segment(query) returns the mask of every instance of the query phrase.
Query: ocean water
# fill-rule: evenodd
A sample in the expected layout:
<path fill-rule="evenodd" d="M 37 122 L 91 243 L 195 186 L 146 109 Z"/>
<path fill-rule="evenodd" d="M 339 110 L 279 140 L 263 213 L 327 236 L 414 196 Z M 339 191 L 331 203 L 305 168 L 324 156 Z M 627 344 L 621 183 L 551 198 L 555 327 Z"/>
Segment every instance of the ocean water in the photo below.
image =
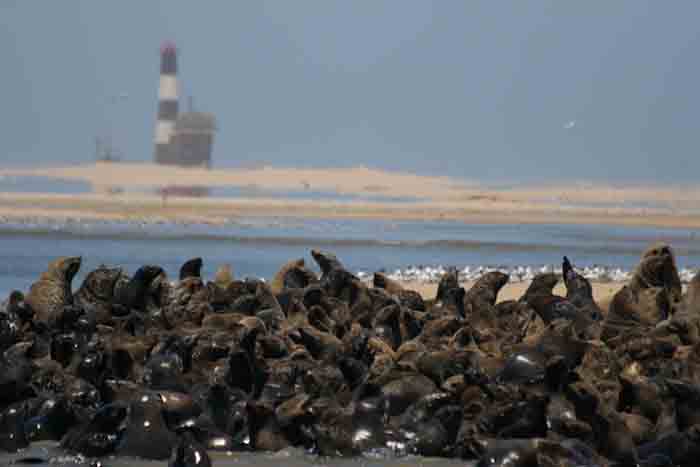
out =
<path fill-rule="evenodd" d="M 559 265 L 565 254 L 579 267 L 600 265 L 633 269 L 643 249 L 656 240 L 669 241 L 676 251 L 680 267 L 700 267 L 700 245 L 693 230 L 584 225 L 472 225 L 454 221 L 411 222 L 364 220 L 328 220 L 256 218 L 215 225 L 160 223 L 84 222 L 0 222 L 0 292 L 4 297 L 11 289 L 27 290 L 51 260 L 59 256 L 83 256 L 83 265 L 74 285 L 78 286 L 85 274 L 101 264 L 120 266 L 131 273 L 144 264 L 159 264 L 172 277 L 176 277 L 182 262 L 199 255 L 204 259 L 203 275 L 211 278 L 219 266 L 226 263 L 231 264 L 235 276 L 270 278 L 282 264 L 291 259 L 304 258 L 311 267 L 316 267 L 309 250 L 317 248 L 334 252 L 349 269 L 355 272 L 391 271 L 412 266 L 476 266 Z"/>
<path fill-rule="evenodd" d="M 92 187 L 90 183 L 82 181 L 68 180 L 35 176 L 0 176 L 0 192 L 19 193 L 45 193 L 68 194 L 79 194 L 92 192 Z"/>

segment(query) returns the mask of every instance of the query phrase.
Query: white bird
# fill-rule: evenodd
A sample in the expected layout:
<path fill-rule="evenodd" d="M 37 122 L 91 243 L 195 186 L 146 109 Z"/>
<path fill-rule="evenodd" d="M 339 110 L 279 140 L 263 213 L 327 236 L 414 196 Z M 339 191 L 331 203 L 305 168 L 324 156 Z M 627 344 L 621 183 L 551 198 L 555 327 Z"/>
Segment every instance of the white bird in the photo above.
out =
<path fill-rule="evenodd" d="M 567 129 L 571 129 L 575 127 L 576 123 L 575 119 L 564 124 L 564 128 Z"/>

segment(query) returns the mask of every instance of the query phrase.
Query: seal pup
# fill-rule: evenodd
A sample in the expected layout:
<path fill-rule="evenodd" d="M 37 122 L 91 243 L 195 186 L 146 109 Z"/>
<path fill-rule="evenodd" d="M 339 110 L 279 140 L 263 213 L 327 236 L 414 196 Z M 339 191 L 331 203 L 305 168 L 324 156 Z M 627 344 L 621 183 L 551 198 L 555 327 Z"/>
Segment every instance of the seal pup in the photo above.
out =
<path fill-rule="evenodd" d="M 35 314 L 34 318 L 39 321 L 48 322 L 51 316 L 61 311 L 64 307 L 73 303 L 73 296 L 71 288 L 73 279 L 81 267 L 82 257 L 61 257 L 49 263 L 47 271 L 41 274 L 39 280 L 31 285 L 30 289 L 25 301 L 34 310 Z"/>

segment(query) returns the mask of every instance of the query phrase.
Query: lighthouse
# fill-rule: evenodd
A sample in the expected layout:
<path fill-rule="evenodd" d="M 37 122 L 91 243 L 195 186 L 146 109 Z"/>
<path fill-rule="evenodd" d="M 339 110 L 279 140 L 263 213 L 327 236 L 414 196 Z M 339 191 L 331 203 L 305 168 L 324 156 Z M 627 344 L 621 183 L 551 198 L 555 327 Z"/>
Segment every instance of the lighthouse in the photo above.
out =
<path fill-rule="evenodd" d="M 155 143 L 154 162 L 162 164 L 171 164 L 176 163 L 175 155 L 171 145 L 171 140 L 175 130 L 175 126 L 178 115 L 177 51 L 174 43 L 167 41 L 161 45 L 160 54 L 161 61 L 160 70 L 160 79 L 158 95 L 158 109 L 155 133 Z"/>

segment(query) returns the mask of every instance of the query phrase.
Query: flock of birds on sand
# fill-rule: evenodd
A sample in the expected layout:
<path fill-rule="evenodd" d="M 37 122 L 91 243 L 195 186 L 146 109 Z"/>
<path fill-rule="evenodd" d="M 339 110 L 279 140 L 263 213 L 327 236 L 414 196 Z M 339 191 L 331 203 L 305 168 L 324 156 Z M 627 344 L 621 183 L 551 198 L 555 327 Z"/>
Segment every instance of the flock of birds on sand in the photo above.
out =
<path fill-rule="evenodd" d="M 73 280 L 83 264 L 80 257 L 57 257 L 26 291 L 13 291 L 0 308 L 0 450 L 12 453 L 16 464 L 50 464 L 58 462 L 30 448 L 35 441 L 54 442 L 78 465 L 101 465 L 116 456 L 168 461 L 170 467 L 211 467 L 211 451 L 279 451 L 292 448 L 321 456 L 414 455 L 463 459 L 479 467 L 627 467 L 696 466 L 700 457 L 700 273 L 683 286 L 672 247 L 656 243 L 642 253 L 638 265 L 604 308 L 594 300 L 590 280 L 565 256 L 558 271 L 524 270 L 520 276 L 534 275 L 526 291 L 516 300 L 498 300 L 499 292 L 517 272 L 438 269 L 428 274 L 440 276 L 435 297 L 424 297 L 383 272 L 374 273 L 369 283 L 346 269 L 341 259 L 327 251 L 311 250 L 320 274 L 298 259 L 289 260 L 269 281 L 233 278 L 230 269 L 221 268 L 211 280 L 202 277 L 202 258 L 185 261 L 174 281 L 158 265 L 145 265 L 130 274 L 118 267 L 103 265 L 88 273 L 74 292 Z M 466 290 L 460 279 L 474 272 L 475 283 Z M 567 288 L 563 296 L 552 292 L 560 280 Z"/>
<path fill-rule="evenodd" d="M 486 273 L 495 272 L 503 273 L 509 275 L 509 283 L 526 282 L 532 281 L 536 275 L 549 273 L 562 274 L 561 266 L 547 264 L 533 266 L 528 265 L 504 266 L 465 266 L 461 267 L 437 265 L 411 265 L 404 269 L 396 269 L 386 274 L 393 280 L 408 283 L 438 283 L 449 270 L 456 270 L 459 277 L 460 282 L 472 282 L 477 280 Z M 593 265 L 579 268 L 579 273 L 588 280 L 594 282 L 603 282 L 620 283 L 628 281 L 634 272 L 617 266 Z M 698 268 L 679 268 L 679 275 L 682 283 L 687 284 L 697 274 Z M 373 273 L 361 270 L 356 273 L 359 278 L 369 280 L 373 277 Z"/>

